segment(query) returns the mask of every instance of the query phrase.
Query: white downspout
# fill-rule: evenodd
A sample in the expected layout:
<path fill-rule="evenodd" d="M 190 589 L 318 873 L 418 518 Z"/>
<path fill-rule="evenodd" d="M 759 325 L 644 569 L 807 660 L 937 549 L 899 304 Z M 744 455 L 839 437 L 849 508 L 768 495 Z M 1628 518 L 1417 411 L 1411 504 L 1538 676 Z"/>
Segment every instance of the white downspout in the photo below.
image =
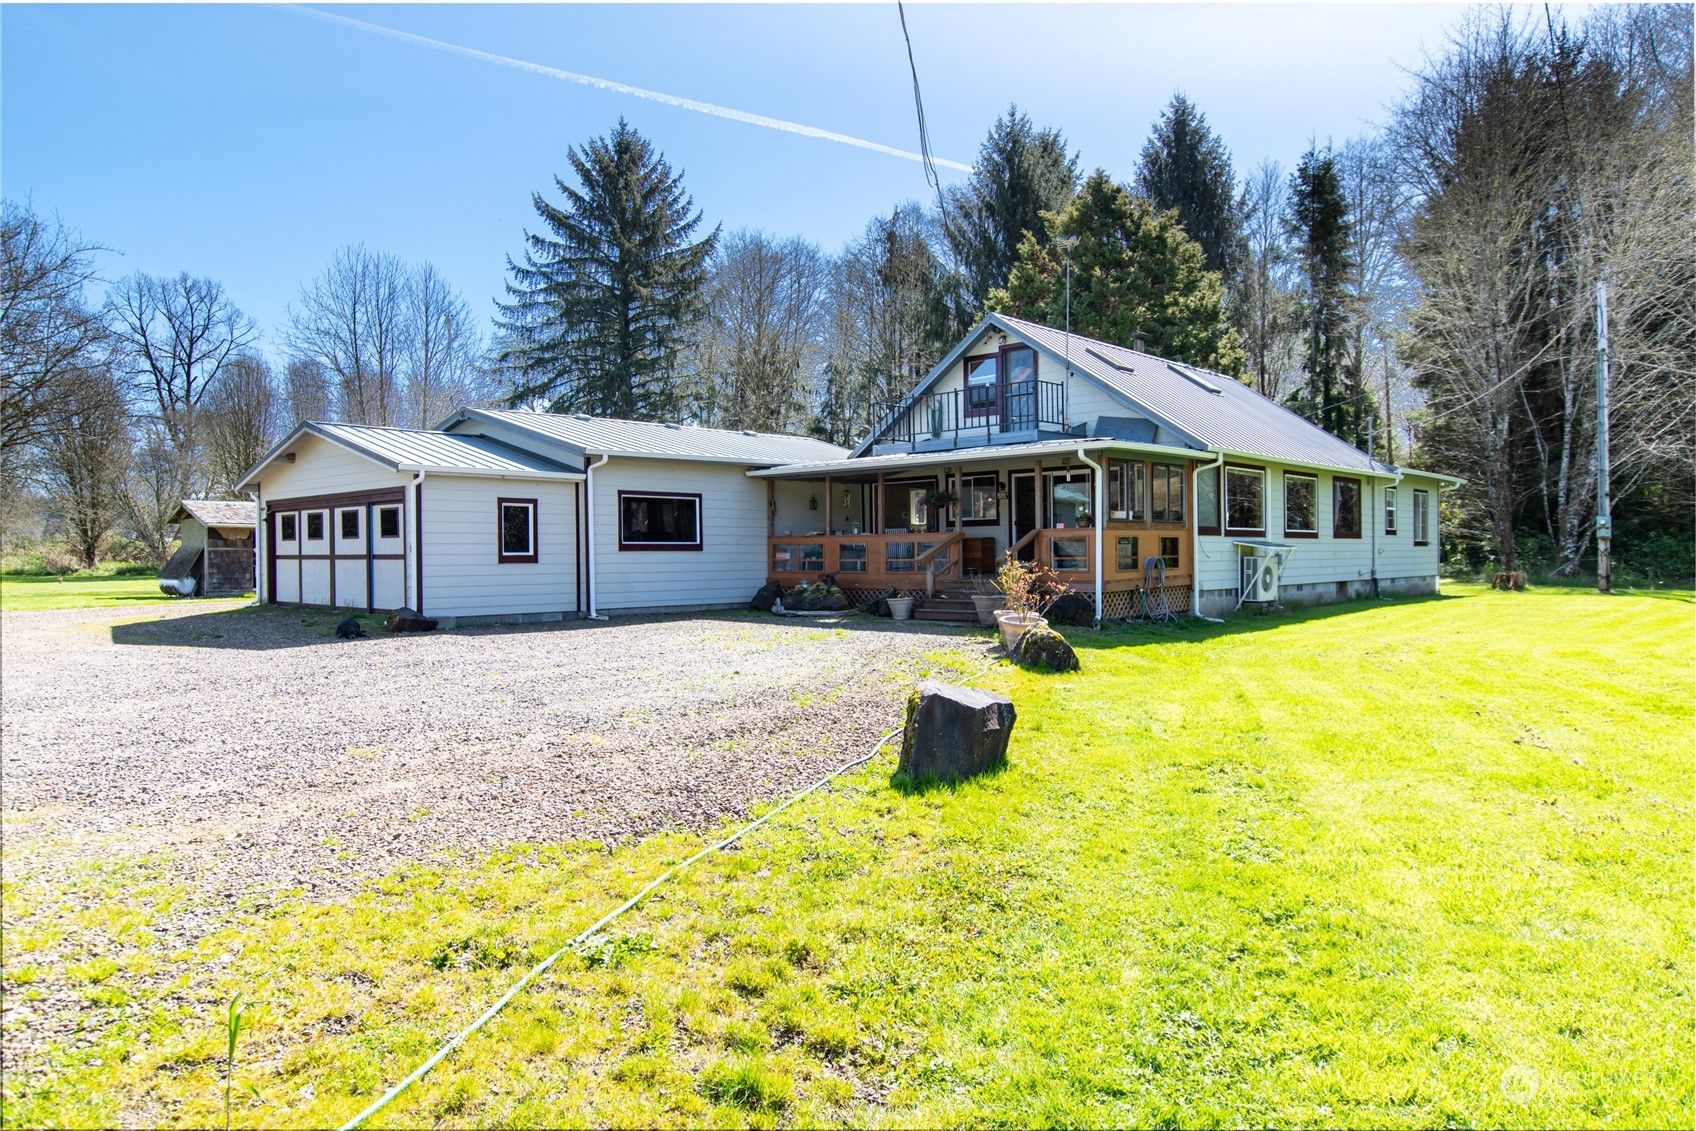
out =
<path fill-rule="evenodd" d="M 1221 450 L 1212 463 L 1198 466 L 1191 481 L 1195 485 L 1191 502 L 1192 522 L 1192 615 L 1202 619 L 1223 623 L 1216 618 L 1205 617 L 1200 610 L 1201 593 L 1200 578 L 1200 567 L 1201 547 L 1199 529 L 1199 485 L 1201 474 L 1206 471 L 1217 469 L 1221 467 L 1226 454 Z M 1223 486 L 1221 481 L 1216 502 L 1220 509 L 1220 529 L 1223 530 L 1225 500 Z"/>
<path fill-rule="evenodd" d="M 403 598 L 408 591 L 415 590 L 412 601 L 402 603 L 423 616 L 420 577 L 421 555 L 420 531 L 422 516 L 418 505 L 419 493 L 418 489 L 426 476 L 426 472 L 420 469 L 406 489 L 405 509 L 413 518 L 409 524 L 410 550 L 406 564 L 406 575 L 403 579 Z"/>
<path fill-rule="evenodd" d="M 267 571 L 265 567 L 265 560 L 270 551 L 268 540 L 262 541 L 265 537 L 262 481 L 255 483 L 254 498 L 255 517 L 254 538 L 254 557 L 255 605 L 264 606 L 269 596 L 266 585 Z"/>
<path fill-rule="evenodd" d="M 1094 470 L 1094 489 L 1094 600 L 1096 624 L 1099 625 L 1104 618 L 1103 589 L 1105 528 L 1105 480 L 1104 467 L 1091 459 L 1081 446 L 1078 451 L 1079 459 Z"/>
<path fill-rule="evenodd" d="M 589 592 L 586 619 L 603 621 L 609 619 L 597 613 L 598 588 L 595 578 L 595 562 L 594 549 L 595 543 L 594 514 L 593 471 L 608 462 L 610 455 L 603 454 L 595 462 L 585 465 L 585 559 L 586 563 L 585 578 Z"/>

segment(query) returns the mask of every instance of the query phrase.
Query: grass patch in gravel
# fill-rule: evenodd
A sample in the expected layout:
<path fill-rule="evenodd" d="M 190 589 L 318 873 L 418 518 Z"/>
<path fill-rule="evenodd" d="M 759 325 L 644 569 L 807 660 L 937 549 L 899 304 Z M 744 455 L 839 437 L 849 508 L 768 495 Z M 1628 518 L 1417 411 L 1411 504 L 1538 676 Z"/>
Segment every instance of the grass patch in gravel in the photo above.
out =
<path fill-rule="evenodd" d="M 1461 599 L 1369 603 L 1214 626 L 1073 633 L 1085 672 L 1047 677 L 998 669 L 984 684 L 1012 693 L 1021 710 L 1009 771 L 955 787 L 897 790 L 888 755 L 688 873 L 566 959 L 376 1122 L 380 1125 L 1220 1125 L 1269 1124 L 1690 1126 L 1692 1103 L 1692 613 L 1690 598 L 1602 597 L 1568 590 L 1504 595 L 1460 586 Z M 466 865 L 410 868 L 341 903 L 256 906 L 196 945 L 191 973 L 165 985 L 126 971 L 166 890 L 89 888 L 113 970 L 91 970 L 128 995 L 91 1046 L 61 1048 L 51 1080 L 6 1081 L 6 1123 L 208 1123 L 221 1119 L 220 1009 L 236 989 L 256 1002 L 236 1073 L 261 1094 L 236 1100 L 238 1125 L 326 1125 L 345 1119 L 478 1013 L 519 974 L 703 839 L 671 833 L 629 846 L 519 846 Z M 81 900 L 37 891 L 7 868 L 6 993 L 27 993 L 93 957 L 71 934 Z"/>

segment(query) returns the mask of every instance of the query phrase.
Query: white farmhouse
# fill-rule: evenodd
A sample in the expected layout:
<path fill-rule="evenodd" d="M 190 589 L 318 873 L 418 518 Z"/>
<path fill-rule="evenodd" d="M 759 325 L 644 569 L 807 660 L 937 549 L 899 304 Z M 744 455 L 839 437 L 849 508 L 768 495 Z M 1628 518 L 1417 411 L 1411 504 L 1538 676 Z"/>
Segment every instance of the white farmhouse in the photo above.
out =
<path fill-rule="evenodd" d="M 740 606 L 768 579 L 790 585 L 829 574 L 851 594 L 870 597 L 892 589 L 921 596 L 936 619 L 970 616 L 961 594 L 1008 553 L 1048 564 L 1108 618 L 1150 609 L 1218 616 L 1246 600 L 1331 601 L 1374 592 L 1425 593 L 1437 591 L 1436 509 L 1440 492 L 1459 480 L 1379 462 L 1228 377 L 1034 323 L 990 313 L 851 452 L 810 438 L 531 412 L 462 409 L 432 431 L 302 423 L 238 485 L 258 498 L 261 600 L 375 610 L 406 605 L 452 624 Z"/>

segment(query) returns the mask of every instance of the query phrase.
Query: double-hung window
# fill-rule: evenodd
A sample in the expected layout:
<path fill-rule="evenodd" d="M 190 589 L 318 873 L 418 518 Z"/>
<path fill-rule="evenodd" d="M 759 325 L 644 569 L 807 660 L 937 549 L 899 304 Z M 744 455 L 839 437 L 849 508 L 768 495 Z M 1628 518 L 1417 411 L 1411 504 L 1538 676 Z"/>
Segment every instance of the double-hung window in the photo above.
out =
<path fill-rule="evenodd" d="M 532 564 L 538 562 L 537 541 L 537 499 L 512 499 L 502 498 L 497 501 L 497 561 L 501 564 Z"/>
<path fill-rule="evenodd" d="M 1394 487 L 1385 487 L 1384 516 L 1384 534 L 1392 536 L 1398 534 L 1398 489 Z"/>
<path fill-rule="evenodd" d="M 1220 533 L 1221 523 L 1220 490 L 1220 468 L 1197 469 L 1196 476 L 1196 501 L 1198 533 L 1206 535 L 1216 535 Z"/>
<path fill-rule="evenodd" d="M 1334 478 L 1333 537 L 1341 539 L 1359 539 L 1362 535 L 1361 510 L 1361 480 L 1339 476 Z"/>
<path fill-rule="evenodd" d="M 701 517 L 701 496 L 697 494 L 656 494 L 619 492 L 620 550 L 697 551 L 703 548 Z"/>
<path fill-rule="evenodd" d="M 1422 490 L 1413 490 L 1412 495 L 1413 509 L 1412 513 L 1414 546 L 1424 546 L 1429 544 L 1429 492 Z"/>
<path fill-rule="evenodd" d="M 1263 535 L 1265 531 L 1264 510 L 1265 471 L 1258 468 L 1227 466 L 1224 470 L 1224 510 L 1225 528 L 1227 532 Z"/>
<path fill-rule="evenodd" d="M 1284 476 L 1285 508 L 1285 535 L 1317 537 L 1317 476 L 1287 472 Z"/>

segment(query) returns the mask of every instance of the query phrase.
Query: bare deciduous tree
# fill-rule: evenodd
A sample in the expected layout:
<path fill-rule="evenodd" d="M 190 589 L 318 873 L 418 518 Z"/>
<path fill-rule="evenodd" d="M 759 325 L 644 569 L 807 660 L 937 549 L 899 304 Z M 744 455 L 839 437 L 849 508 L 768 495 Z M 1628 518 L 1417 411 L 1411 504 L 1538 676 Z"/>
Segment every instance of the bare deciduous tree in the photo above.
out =
<path fill-rule="evenodd" d="M 55 414 L 62 404 L 60 378 L 78 373 L 100 347 L 105 333 L 103 321 L 84 302 L 84 289 L 95 277 L 92 258 L 99 249 L 58 223 L 40 218 L 25 204 L 6 202 L 0 206 L 0 461 L 6 460 L 56 426 Z"/>
<path fill-rule="evenodd" d="M 53 414 L 51 426 L 39 441 L 37 462 L 41 483 L 60 518 L 70 548 L 84 567 L 97 566 L 102 543 L 124 513 L 123 483 L 130 456 L 129 420 L 124 392 L 107 365 L 99 365 L 63 375 L 61 410 Z"/>
<path fill-rule="evenodd" d="M 706 328 L 693 356 L 691 398 L 696 418 L 709 426 L 779 432 L 800 431 L 807 425 L 829 263 L 816 247 L 798 238 L 778 241 L 759 231 L 742 231 L 720 239 L 708 264 Z"/>
<path fill-rule="evenodd" d="M 247 470 L 254 466 L 279 437 L 282 427 L 283 400 L 269 364 L 262 358 L 251 354 L 235 358 L 223 368 L 203 403 L 206 467 L 211 488 L 216 493 L 228 492 Z"/>
<path fill-rule="evenodd" d="M 311 359 L 296 359 L 288 363 L 285 371 L 284 388 L 286 398 L 285 427 L 292 427 L 301 422 L 331 420 L 333 413 L 333 395 L 328 376 L 319 362 Z"/>
<path fill-rule="evenodd" d="M 1291 261 L 1285 241 L 1284 217 L 1288 209 L 1287 174 L 1278 162 L 1266 159 L 1246 176 L 1242 198 L 1242 223 L 1243 259 L 1233 300 L 1237 323 L 1241 327 L 1248 361 L 1246 368 L 1258 393 L 1281 402 L 1300 380 L 1300 303 L 1298 287 L 1290 272 Z"/>
<path fill-rule="evenodd" d="M 355 424 L 394 425 L 402 412 L 401 380 L 412 315 L 407 296 L 407 270 L 397 258 L 353 244 L 338 251 L 323 274 L 303 287 L 298 307 L 290 309 L 286 343 L 297 359 L 315 361 L 330 378 L 340 418 Z"/>
<path fill-rule="evenodd" d="M 458 406 L 491 403 L 497 399 L 483 355 L 483 345 L 467 302 L 427 261 L 411 272 L 406 282 L 406 299 L 409 311 L 405 352 L 405 423 L 414 428 L 429 429 Z"/>

